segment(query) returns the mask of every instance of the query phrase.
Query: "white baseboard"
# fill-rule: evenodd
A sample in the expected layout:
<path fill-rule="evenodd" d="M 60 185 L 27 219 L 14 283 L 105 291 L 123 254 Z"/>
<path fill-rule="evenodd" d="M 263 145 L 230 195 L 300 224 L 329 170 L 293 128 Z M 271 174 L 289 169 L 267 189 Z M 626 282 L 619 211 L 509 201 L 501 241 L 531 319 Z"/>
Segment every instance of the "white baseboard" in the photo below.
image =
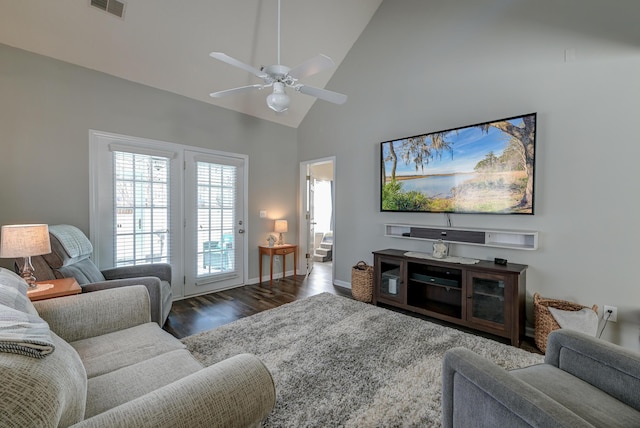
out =
<path fill-rule="evenodd" d="M 338 280 L 334 280 L 334 285 L 349 289 L 351 289 L 351 283 L 343 281 Z"/>
<path fill-rule="evenodd" d="M 256 284 L 260 282 L 258 277 L 254 277 L 254 278 L 247 279 L 244 283 L 244 285 L 251 285 Z M 274 273 L 273 278 L 274 281 L 283 278 L 282 272 L 277 272 L 279 273 Z M 270 280 L 270 276 L 267 272 L 267 274 L 262 276 L 262 283 L 267 282 L 267 284 Z M 291 271 L 287 271 L 285 276 L 290 276 L 294 275 L 294 270 L 289 270 Z"/>

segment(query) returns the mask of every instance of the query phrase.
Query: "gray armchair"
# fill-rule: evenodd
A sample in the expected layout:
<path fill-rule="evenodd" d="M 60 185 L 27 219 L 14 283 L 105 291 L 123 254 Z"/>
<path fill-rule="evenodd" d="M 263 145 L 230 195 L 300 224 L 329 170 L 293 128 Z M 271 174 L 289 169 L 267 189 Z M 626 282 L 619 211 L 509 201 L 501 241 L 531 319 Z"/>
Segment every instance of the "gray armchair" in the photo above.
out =
<path fill-rule="evenodd" d="M 446 351 L 443 362 L 443 427 L 623 427 L 640 426 L 640 354 L 602 340 L 574 331 L 562 329 L 550 333 L 544 364 L 508 371 L 465 348 L 456 348 Z"/>
<path fill-rule="evenodd" d="M 171 265 L 164 263 L 159 263 L 111 268 L 100 271 L 90 258 L 93 252 L 93 246 L 84 233 L 75 226 L 67 225 L 50 225 L 49 229 L 51 244 L 51 253 L 42 256 L 32 257 L 38 280 L 43 280 L 59 278 L 74 277 L 81 287 L 83 292 L 88 292 L 102 290 L 110 288 L 134 285 L 144 285 L 148 290 L 151 306 L 151 320 L 163 326 L 169 314 L 172 304 L 171 275 Z"/>

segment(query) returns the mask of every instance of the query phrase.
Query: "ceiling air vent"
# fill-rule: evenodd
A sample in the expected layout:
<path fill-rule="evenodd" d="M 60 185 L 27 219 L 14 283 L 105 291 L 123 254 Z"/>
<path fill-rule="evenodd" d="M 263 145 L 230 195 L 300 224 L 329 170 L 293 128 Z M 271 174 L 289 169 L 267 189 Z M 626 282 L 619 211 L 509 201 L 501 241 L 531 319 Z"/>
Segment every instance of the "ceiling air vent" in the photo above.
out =
<path fill-rule="evenodd" d="M 118 17 L 123 18 L 125 6 L 125 3 L 117 0 L 90 0 L 91 5 Z"/>

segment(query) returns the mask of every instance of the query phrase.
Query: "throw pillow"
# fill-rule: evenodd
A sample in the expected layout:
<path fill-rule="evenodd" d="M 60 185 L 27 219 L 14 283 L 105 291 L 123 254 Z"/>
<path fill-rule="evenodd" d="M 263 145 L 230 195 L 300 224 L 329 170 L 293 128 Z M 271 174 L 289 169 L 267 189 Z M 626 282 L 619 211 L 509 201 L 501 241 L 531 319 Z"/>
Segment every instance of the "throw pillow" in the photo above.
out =
<path fill-rule="evenodd" d="M 34 315 L 38 315 L 33 305 L 27 296 L 27 292 L 28 286 L 24 279 L 17 275 L 16 273 L 4 268 L 0 268 L 0 304 L 20 311 Z"/>
<path fill-rule="evenodd" d="M 598 318 L 596 313 L 592 309 L 584 308 L 579 311 L 569 311 L 557 309 L 549 306 L 549 310 L 560 327 L 563 328 L 574 330 L 587 334 L 591 336 L 595 336 L 597 332 L 598 322 Z"/>

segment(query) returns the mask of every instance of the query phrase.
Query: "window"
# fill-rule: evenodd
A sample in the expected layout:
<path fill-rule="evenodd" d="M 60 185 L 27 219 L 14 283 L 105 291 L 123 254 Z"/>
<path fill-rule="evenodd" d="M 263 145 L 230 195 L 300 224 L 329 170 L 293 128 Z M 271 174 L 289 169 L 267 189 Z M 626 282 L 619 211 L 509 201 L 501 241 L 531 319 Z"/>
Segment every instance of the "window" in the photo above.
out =
<path fill-rule="evenodd" d="M 115 257 L 115 266 L 121 266 L 161 262 L 170 263 L 169 250 L 169 205 L 170 193 L 169 158 L 144 154 L 113 151 L 114 178 Z"/>

